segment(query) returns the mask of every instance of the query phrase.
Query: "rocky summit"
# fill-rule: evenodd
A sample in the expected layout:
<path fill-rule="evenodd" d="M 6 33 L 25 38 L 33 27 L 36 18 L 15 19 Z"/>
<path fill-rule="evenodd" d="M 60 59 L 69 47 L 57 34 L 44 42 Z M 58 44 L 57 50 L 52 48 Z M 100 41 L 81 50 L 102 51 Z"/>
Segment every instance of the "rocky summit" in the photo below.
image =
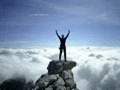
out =
<path fill-rule="evenodd" d="M 33 89 L 34 90 L 78 90 L 76 86 L 76 83 L 74 81 L 74 76 L 72 71 L 71 70 L 72 68 L 76 66 L 76 62 L 72 61 L 56 61 L 54 60 L 50 62 L 47 68 L 48 69 L 48 73 L 46 74 L 41 75 L 41 77 L 37 80 Z"/>
<path fill-rule="evenodd" d="M 49 75 L 54 74 L 59 74 L 65 70 L 70 70 L 74 67 L 76 66 L 76 62 L 72 61 L 60 61 L 62 62 L 58 61 L 51 61 L 48 66 L 47 69 L 48 69 L 48 73 Z"/>
<path fill-rule="evenodd" d="M 72 61 L 56 61 L 54 60 L 50 62 L 47 68 L 48 72 L 48 73 L 41 75 L 39 79 L 35 82 L 35 84 L 32 82 L 34 81 L 26 82 L 26 79 L 24 78 L 15 78 L 4 81 L 0 86 L 0 90 L 78 90 L 76 86 L 76 84 L 74 80 L 74 76 L 72 71 L 71 70 L 72 68 L 76 66 L 76 62 Z"/>

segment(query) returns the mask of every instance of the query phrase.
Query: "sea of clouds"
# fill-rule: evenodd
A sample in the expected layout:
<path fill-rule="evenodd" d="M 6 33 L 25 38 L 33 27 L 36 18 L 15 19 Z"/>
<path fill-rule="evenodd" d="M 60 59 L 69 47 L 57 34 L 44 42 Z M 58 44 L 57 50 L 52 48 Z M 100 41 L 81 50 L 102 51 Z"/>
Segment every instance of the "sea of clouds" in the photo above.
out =
<path fill-rule="evenodd" d="M 74 74 L 74 78 L 78 88 L 80 89 L 78 90 L 120 90 L 120 48 L 118 47 L 68 47 L 67 50 L 67 60 L 72 61 L 70 60 L 75 61 L 77 62 L 77 66 L 74 68 L 72 70 Z M 43 74 L 47 73 L 47 67 L 48 65 L 51 60 L 58 60 L 59 54 L 59 49 L 57 48 L 53 48 L 33 49 L 11 49 L 13 48 L 6 49 L 0 48 L 0 83 L 1 83 L 7 79 L 18 77 L 25 77 L 27 81 L 33 80 L 34 82 Z"/>

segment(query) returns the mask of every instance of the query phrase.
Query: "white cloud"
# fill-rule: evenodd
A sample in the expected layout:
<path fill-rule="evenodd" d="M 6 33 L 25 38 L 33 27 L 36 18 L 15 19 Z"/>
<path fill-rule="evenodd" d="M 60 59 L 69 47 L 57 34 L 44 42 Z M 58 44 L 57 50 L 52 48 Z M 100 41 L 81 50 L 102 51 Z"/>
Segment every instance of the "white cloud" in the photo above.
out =
<path fill-rule="evenodd" d="M 26 80 L 30 80 L 31 79 L 35 81 L 38 77 L 39 78 L 40 75 L 47 72 L 46 68 L 48 67 L 46 66 L 49 62 L 50 60 L 43 56 L 39 54 L 37 50 L 23 49 L 4 49 L 6 50 L 2 49 L 0 53 L 1 53 L 0 58 L 1 62 L 0 60 L 1 64 L 0 62 L 0 68 L 2 72 L 0 72 L 1 78 L 0 76 L 0 81 L 2 82 L 6 79 L 14 77 L 15 75 L 24 76 L 28 79 Z"/>
<path fill-rule="evenodd" d="M 39 16 L 44 17 L 45 16 L 49 16 L 49 14 L 30 14 L 30 16 Z"/>
<path fill-rule="evenodd" d="M 68 60 L 72 60 L 77 62 L 77 66 L 72 70 L 74 74 L 74 78 L 77 84 L 77 87 L 81 90 L 119 90 L 120 88 L 120 58 L 119 53 L 120 55 L 120 50 L 119 48 L 101 47 L 97 48 L 99 47 L 68 47 L 67 50 L 67 56 Z M 0 79 L 1 83 L 5 80 L 13 77 L 17 77 L 24 76 L 27 80 L 27 81 L 31 80 L 36 81 L 41 75 L 42 74 L 47 73 L 47 68 L 48 64 L 51 59 L 56 60 L 58 60 L 59 56 L 59 49 L 55 48 L 34 49 L 2 49 L 1 47 L 0 52 Z"/>

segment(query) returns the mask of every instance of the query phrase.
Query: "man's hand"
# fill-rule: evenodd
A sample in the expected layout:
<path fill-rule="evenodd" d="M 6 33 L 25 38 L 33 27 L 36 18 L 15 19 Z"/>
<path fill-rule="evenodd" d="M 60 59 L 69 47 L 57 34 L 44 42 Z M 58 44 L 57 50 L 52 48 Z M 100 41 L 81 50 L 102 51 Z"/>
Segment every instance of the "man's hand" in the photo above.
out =
<path fill-rule="evenodd" d="M 70 30 L 67 31 L 70 32 Z"/>

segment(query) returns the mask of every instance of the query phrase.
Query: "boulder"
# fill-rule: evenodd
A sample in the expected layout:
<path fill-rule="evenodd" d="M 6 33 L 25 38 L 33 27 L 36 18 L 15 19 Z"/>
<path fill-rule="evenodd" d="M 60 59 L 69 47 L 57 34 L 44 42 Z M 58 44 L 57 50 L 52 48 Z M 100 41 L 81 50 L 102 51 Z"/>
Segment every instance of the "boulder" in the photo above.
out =
<path fill-rule="evenodd" d="M 70 70 L 74 67 L 76 66 L 76 62 L 72 61 L 63 61 L 63 70 Z"/>
<path fill-rule="evenodd" d="M 70 87 L 66 87 L 66 90 L 71 90 Z"/>
<path fill-rule="evenodd" d="M 47 69 L 48 69 L 48 73 L 49 75 L 52 74 L 58 74 L 63 71 L 62 64 L 61 62 L 57 61 L 51 61 L 48 66 Z"/>
<path fill-rule="evenodd" d="M 24 90 L 26 85 L 26 79 L 24 78 L 12 78 L 10 79 L 9 79 L 3 82 L 0 88 L 2 90 Z"/>
<path fill-rule="evenodd" d="M 34 83 L 31 79 L 31 81 L 27 82 L 25 86 L 25 89 L 23 90 L 32 90 L 33 86 L 34 88 Z"/>
<path fill-rule="evenodd" d="M 74 78 L 73 77 L 73 74 L 71 70 L 64 70 L 62 74 L 61 73 L 61 77 L 65 80 Z"/>
<path fill-rule="evenodd" d="M 72 61 L 60 61 L 62 62 L 58 61 L 51 61 L 48 66 L 47 69 L 48 69 L 48 73 L 49 75 L 54 74 L 59 74 L 63 72 L 65 70 L 70 70 L 74 67 L 76 66 L 76 62 Z"/>
<path fill-rule="evenodd" d="M 70 89 L 72 89 L 76 88 L 76 82 L 75 84 L 74 79 L 69 79 L 65 81 L 66 85 L 66 87 L 70 87 Z"/>
<path fill-rule="evenodd" d="M 41 76 L 36 82 L 36 86 L 38 86 L 40 88 L 45 88 L 51 84 L 52 84 L 56 81 L 58 80 L 59 75 L 57 74 L 53 75 L 49 75 L 45 74 Z"/>
<path fill-rule="evenodd" d="M 53 88 L 51 87 L 47 87 L 49 88 L 45 88 L 45 90 L 53 90 Z"/>
<path fill-rule="evenodd" d="M 62 86 L 59 86 L 54 89 L 56 90 L 66 90 L 66 87 Z"/>
<path fill-rule="evenodd" d="M 59 77 L 57 81 L 52 84 L 55 86 L 64 86 L 65 84 L 64 80 L 60 77 Z"/>

